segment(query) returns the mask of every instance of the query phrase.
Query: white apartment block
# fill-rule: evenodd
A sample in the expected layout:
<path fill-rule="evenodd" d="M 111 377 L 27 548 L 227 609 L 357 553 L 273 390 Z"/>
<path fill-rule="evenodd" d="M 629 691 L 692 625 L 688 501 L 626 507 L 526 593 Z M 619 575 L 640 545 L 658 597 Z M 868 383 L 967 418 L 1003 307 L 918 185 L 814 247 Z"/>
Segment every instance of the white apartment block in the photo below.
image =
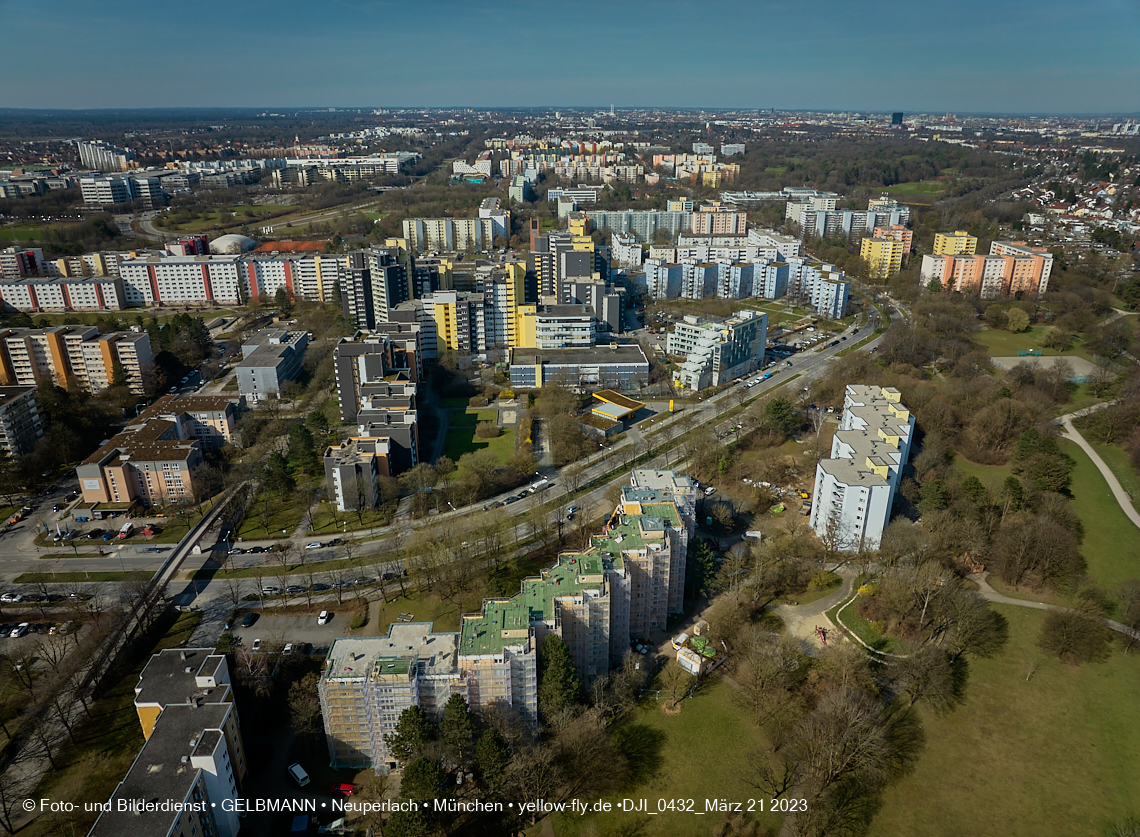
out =
<path fill-rule="evenodd" d="M 845 274 L 832 265 L 800 257 L 788 260 L 788 295 L 808 301 L 820 316 L 832 319 L 840 319 L 845 316 L 849 293 L 849 283 L 845 278 Z"/>
<path fill-rule="evenodd" d="M 846 387 L 843 412 L 839 430 L 835 432 L 830 458 L 820 460 L 817 464 L 810 523 L 817 536 L 842 551 L 877 550 L 890 516 L 902 469 L 908 461 L 915 423 L 913 415 L 903 405 L 897 388 L 850 384 Z"/>
<path fill-rule="evenodd" d="M 651 259 L 644 263 L 644 273 L 645 291 L 651 300 L 660 301 L 667 299 L 676 298 L 680 295 L 682 272 L 681 265 L 674 263 L 667 263 L 661 260 Z"/>
<path fill-rule="evenodd" d="M 48 279 L 8 282 L 0 282 L 0 299 L 6 307 L 29 313 L 45 311 L 82 311 L 121 310 L 126 307 L 126 298 L 122 281 L 117 277 L 103 277 L 99 278 Z"/>
<path fill-rule="evenodd" d="M 403 224 L 403 236 L 408 242 L 408 246 L 417 252 L 424 252 L 432 250 L 445 252 L 478 251 L 490 248 L 496 234 L 496 225 L 509 228 L 509 218 L 503 219 L 504 211 L 497 217 L 467 219 L 457 218 L 429 219 L 420 218 L 404 219 Z"/>
<path fill-rule="evenodd" d="M 104 172 L 120 172 L 128 170 L 130 161 L 135 157 L 133 152 L 116 147 L 100 141 L 77 141 L 76 144 L 82 166 L 89 169 Z"/>
<path fill-rule="evenodd" d="M 741 263 L 718 263 L 718 280 L 717 297 L 729 299 L 741 299 L 755 295 L 755 276 L 758 271 L 763 271 L 765 266 L 746 262 Z"/>
<path fill-rule="evenodd" d="M 594 310 L 590 305 L 575 304 L 539 305 L 535 317 L 535 348 L 542 350 L 566 348 L 590 348 L 596 344 L 596 319 Z"/>
<path fill-rule="evenodd" d="M 619 267 L 640 267 L 644 259 L 644 251 L 637 239 L 632 233 L 615 233 L 611 240 L 611 251 L 614 259 Z"/>
<path fill-rule="evenodd" d="M 718 289 L 718 272 L 717 265 L 713 264 L 682 263 L 680 266 L 681 270 L 681 285 L 680 294 L 682 298 L 698 300 L 715 297 Z"/>
<path fill-rule="evenodd" d="M 743 310 L 724 320 L 685 316 L 667 336 L 666 347 L 667 354 L 684 357 L 684 361 L 674 375 L 674 384 L 695 392 L 714 386 L 720 386 L 762 367 L 767 339 L 767 314 L 749 310 Z"/>

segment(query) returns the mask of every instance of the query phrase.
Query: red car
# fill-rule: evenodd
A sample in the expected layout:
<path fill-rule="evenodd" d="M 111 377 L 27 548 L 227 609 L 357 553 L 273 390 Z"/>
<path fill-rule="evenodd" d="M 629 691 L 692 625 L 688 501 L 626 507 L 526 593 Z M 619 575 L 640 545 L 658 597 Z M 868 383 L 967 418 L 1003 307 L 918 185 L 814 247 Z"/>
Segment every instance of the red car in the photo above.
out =
<path fill-rule="evenodd" d="M 353 795 L 355 791 L 354 785 L 349 783 L 341 783 L 330 786 L 329 791 L 330 795 L 347 797 Z"/>

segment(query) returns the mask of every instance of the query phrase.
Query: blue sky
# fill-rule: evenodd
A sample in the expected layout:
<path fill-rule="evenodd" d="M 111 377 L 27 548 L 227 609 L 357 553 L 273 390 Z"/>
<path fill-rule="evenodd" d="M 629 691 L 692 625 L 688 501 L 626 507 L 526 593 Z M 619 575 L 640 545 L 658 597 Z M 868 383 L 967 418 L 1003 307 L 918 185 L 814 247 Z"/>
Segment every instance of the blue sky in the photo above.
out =
<path fill-rule="evenodd" d="M 422 0 L 415 2 L 388 0 L 200 0 L 181 4 L 131 0 L 0 0 L 7 36 L 0 54 L 0 107 L 63 108 L 205 106 L 678 106 L 1031 113 L 1140 112 L 1140 0 L 993 0 L 817 2 L 635 0 L 544 3 L 531 0 Z"/>

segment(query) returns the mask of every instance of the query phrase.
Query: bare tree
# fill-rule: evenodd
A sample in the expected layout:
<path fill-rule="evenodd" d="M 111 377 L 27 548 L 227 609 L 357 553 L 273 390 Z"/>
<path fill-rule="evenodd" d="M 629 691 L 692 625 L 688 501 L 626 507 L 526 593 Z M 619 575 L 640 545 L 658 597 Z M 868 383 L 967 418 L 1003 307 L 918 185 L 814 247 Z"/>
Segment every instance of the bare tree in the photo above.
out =
<path fill-rule="evenodd" d="M 695 678 L 681 667 L 675 660 L 669 660 L 658 676 L 657 682 L 661 690 L 671 699 L 671 706 L 675 707 L 694 683 Z"/>

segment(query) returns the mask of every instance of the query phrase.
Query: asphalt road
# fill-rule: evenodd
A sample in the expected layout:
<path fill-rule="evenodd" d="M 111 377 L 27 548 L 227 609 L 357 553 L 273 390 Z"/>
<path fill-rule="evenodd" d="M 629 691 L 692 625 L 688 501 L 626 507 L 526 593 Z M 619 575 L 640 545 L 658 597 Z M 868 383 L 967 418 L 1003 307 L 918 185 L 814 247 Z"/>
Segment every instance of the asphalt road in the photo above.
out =
<path fill-rule="evenodd" d="M 30 525 L 0 536 L 0 580 L 8 582 L 20 573 L 32 570 L 78 571 L 157 570 L 170 553 L 145 553 L 142 547 L 127 547 L 103 558 L 37 558 L 31 540 L 35 532 Z M 857 336 L 847 331 L 848 340 L 833 346 L 825 344 L 811 351 L 791 356 L 791 367 L 782 362 L 778 373 L 763 386 L 758 385 L 747 391 L 749 400 L 787 388 L 789 395 L 798 395 L 811 381 L 825 373 L 835 355 L 867 335 L 865 325 Z M 443 532 L 464 530 L 485 513 L 483 507 L 512 496 L 517 490 L 466 508 L 415 521 L 403 520 L 374 539 L 363 543 L 357 554 L 367 561 L 393 550 L 417 529 L 430 528 Z M 636 451 L 636 434 L 629 434 L 615 448 L 600 451 L 583 460 L 586 466 L 580 483 L 585 485 L 618 469 L 609 479 L 584 494 L 562 503 L 578 505 L 583 515 L 601 514 L 607 487 L 628 479 L 621 449 L 631 447 Z M 216 637 L 233 606 L 233 594 L 223 581 L 173 582 L 171 592 L 179 603 L 200 607 L 206 616 L 198 633 Z M 493 511 L 505 517 L 514 517 L 514 525 L 504 537 L 504 542 L 525 543 L 533 536 L 526 516 L 533 507 L 567 492 L 558 470 L 546 474 L 553 484 L 549 489 Z M 716 422 L 720 414 L 740 404 L 736 392 L 743 381 L 712 398 L 682 408 L 697 416 L 693 426 L 710 425 L 717 433 L 727 432 L 729 421 Z M 266 566 L 264 584 L 279 584 L 263 553 L 230 556 L 233 566 L 244 567 Z M 212 553 L 189 557 L 182 569 L 191 572 L 212 559 L 219 564 L 224 558 L 225 545 L 218 545 Z M 38 505 L 48 509 L 72 489 L 66 480 L 55 486 Z M 344 556 L 338 547 L 325 547 L 304 553 L 314 563 Z M 644 467 L 677 467 L 677 453 L 660 454 Z M 327 540 L 300 532 L 294 536 L 298 549 L 311 540 Z M 243 581 L 242 595 L 257 592 L 257 579 Z M 317 576 L 316 581 L 331 584 L 334 580 L 330 573 Z M 246 541 L 242 546 L 271 545 L 274 541 Z M 370 565 L 360 571 L 374 576 L 382 570 Z M 318 600 L 335 601 L 332 590 L 319 595 Z M 296 576 L 295 583 L 306 584 L 310 581 Z M 879 337 L 862 350 L 878 344 Z M 787 379 L 799 375 L 789 387 Z M 892 320 L 901 316 L 891 309 Z M 681 413 L 665 422 L 680 420 Z"/>

